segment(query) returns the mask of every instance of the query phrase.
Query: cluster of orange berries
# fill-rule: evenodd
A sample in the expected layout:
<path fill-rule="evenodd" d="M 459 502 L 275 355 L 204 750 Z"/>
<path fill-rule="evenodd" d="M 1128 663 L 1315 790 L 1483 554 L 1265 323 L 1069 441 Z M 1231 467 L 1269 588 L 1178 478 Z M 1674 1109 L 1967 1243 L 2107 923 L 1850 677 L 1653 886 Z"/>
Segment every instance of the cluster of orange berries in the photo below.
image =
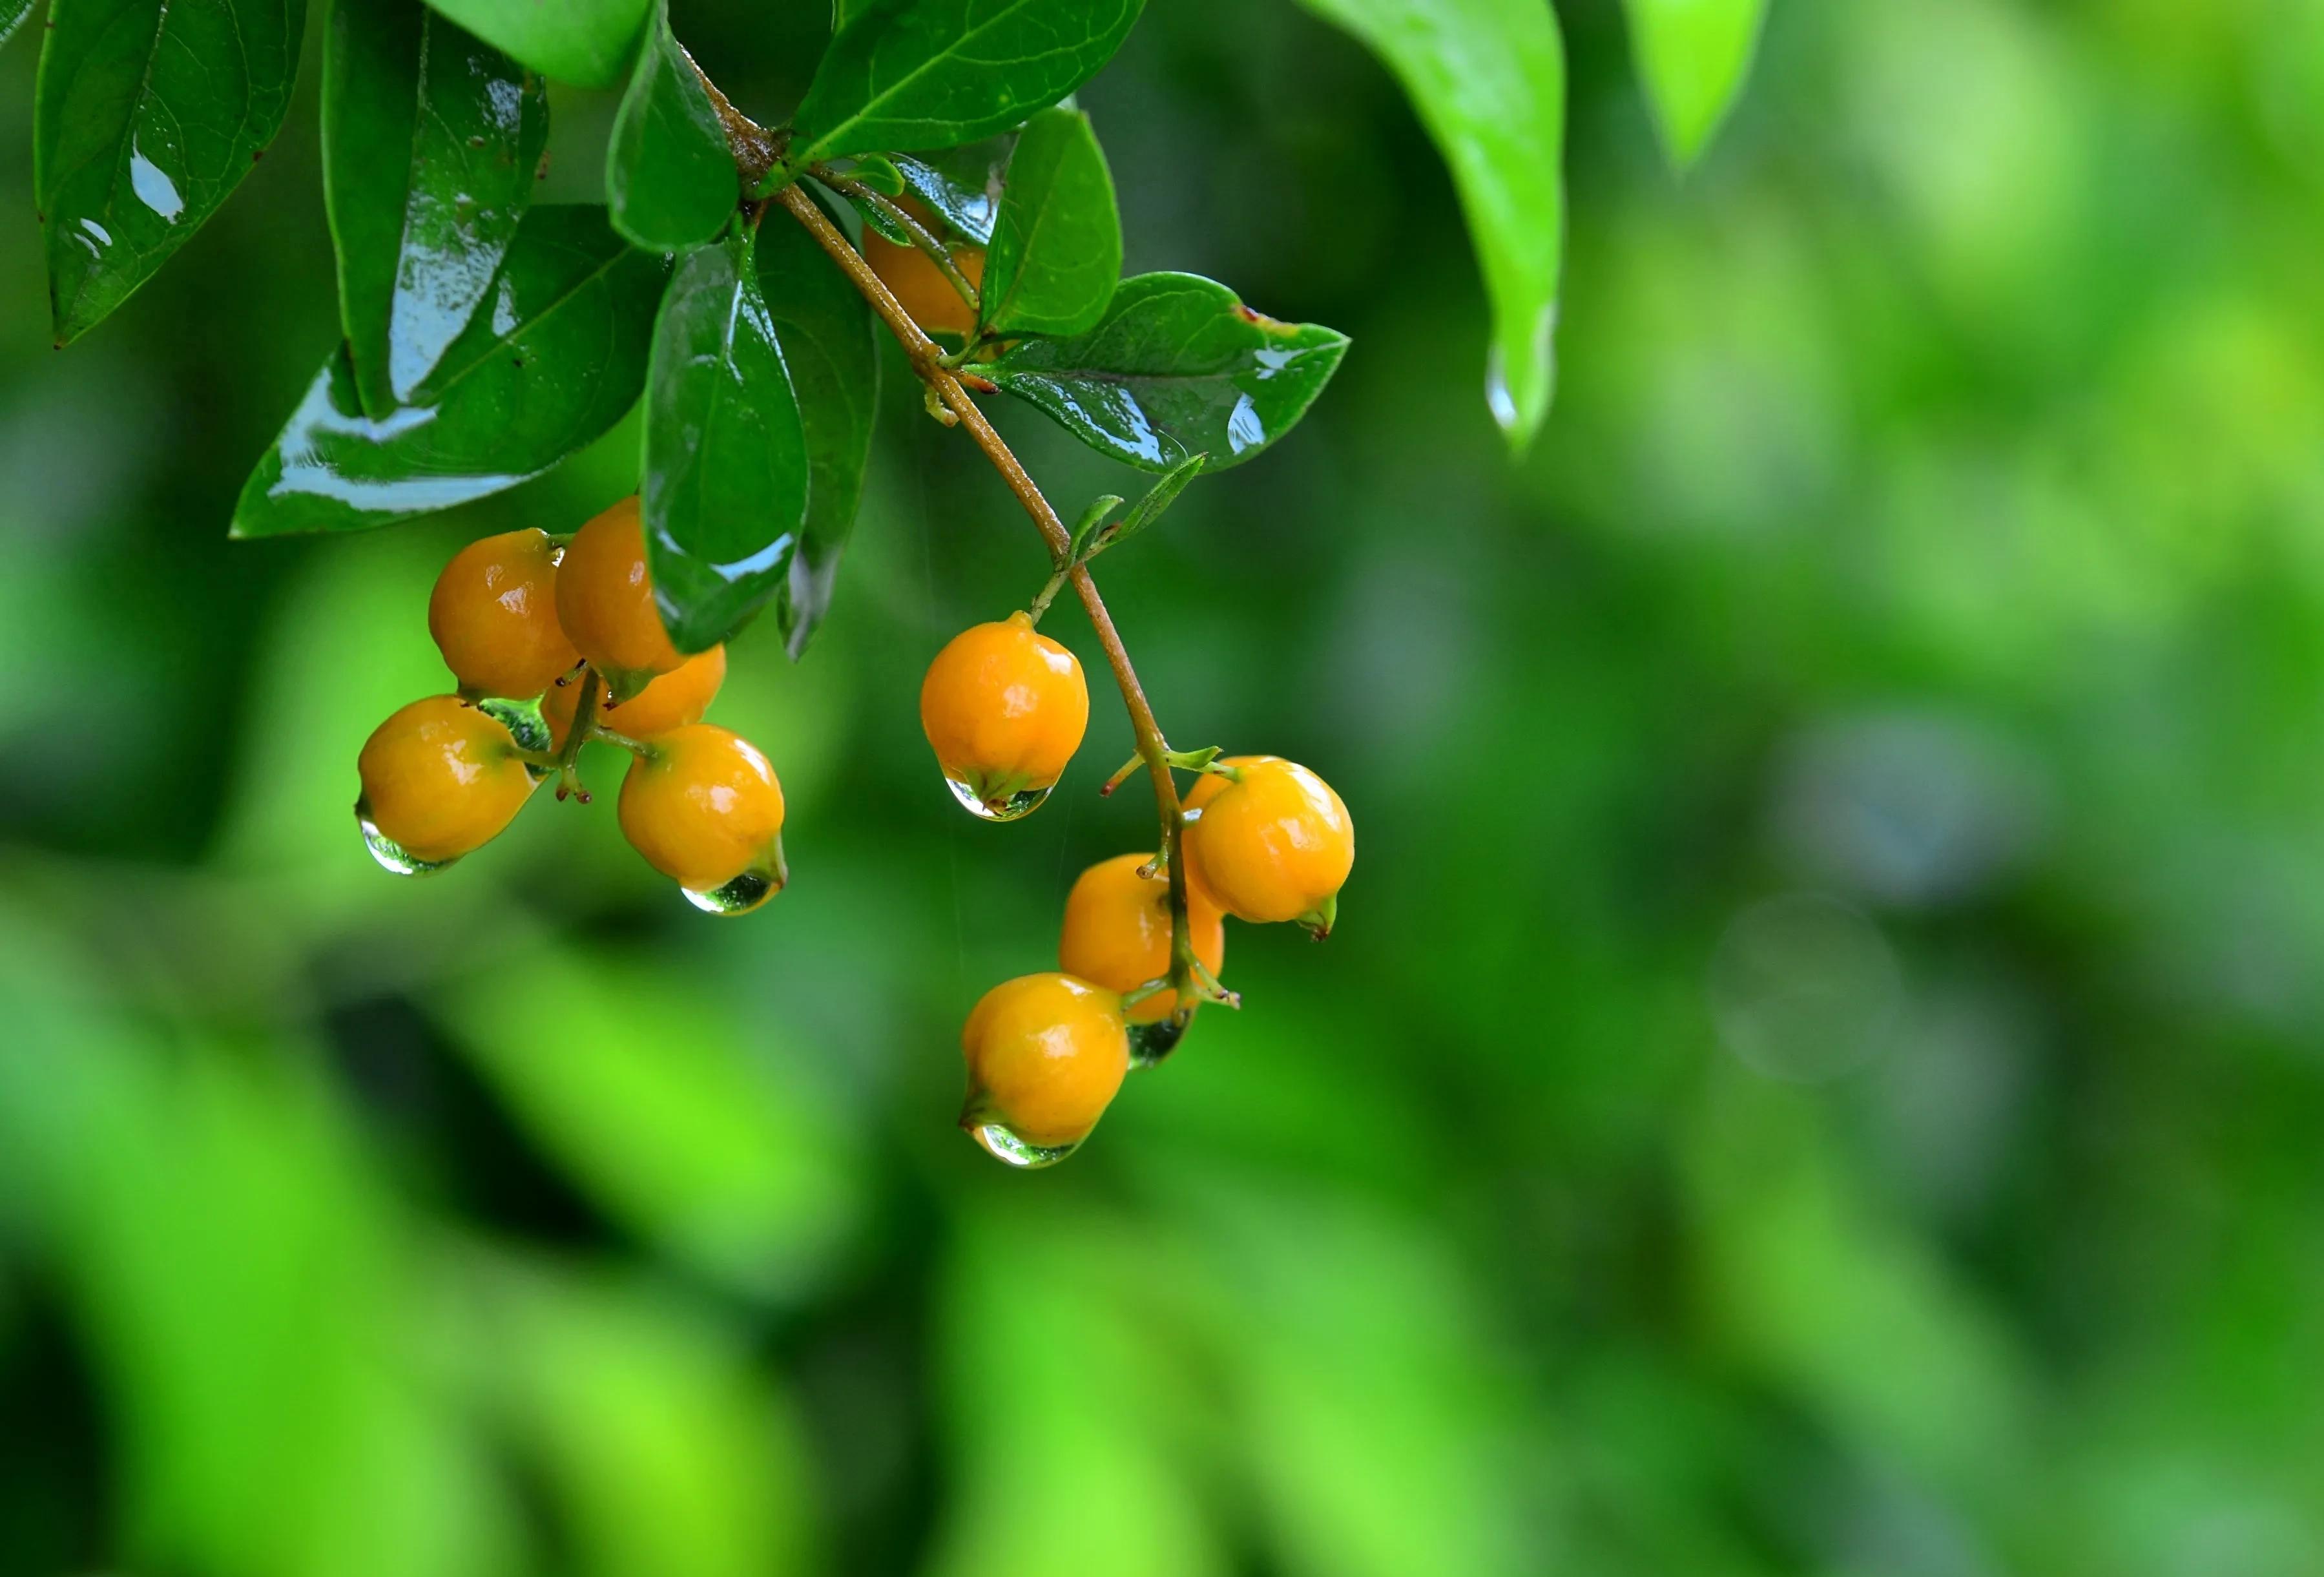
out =
<path fill-rule="evenodd" d="M 632 497 L 599 514 L 565 543 L 531 528 L 483 539 L 454 556 L 429 597 L 429 626 L 458 689 L 407 705 L 378 727 L 360 752 L 357 817 L 375 857 L 391 871 L 415 875 L 438 871 L 498 835 L 547 777 L 559 775 L 558 798 L 579 786 L 573 764 L 587 738 L 610 738 L 632 751 L 617 811 L 623 835 L 653 868 L 675 881 L 696 905 L 717 913 L 748 912 L 783 886 L 783 791 L 767 756 L 738 734 L 701 721 L 724 680 L 724 646 L 686 657 L 672 645 L 653 601 L 638 503 Z"/>
<path fill-rule="evenodd" d="M 1167 1052 L 1183 1021 L 1173 974 L 1170 884 L 1158 859 L 1133 852 L 1089 867 L 1076 881 L 1066 901 L 1056 972 L 1026 975 L 994 987 L 973 1008 L 962 1034 L 970 1088 L 961 1123 L 991 1153 L 1016 1165 L 1042 1165 L 1067 1155 L 1094 1128 L 1133 1065 Z M 1330 929 L 1353 858 L 1353 824 L 1339 795 L 1307 768 L 1271 756 L 1249 756 L 1208 762 L 1184 801 L 1181 847 L 1195 981 L 1222 995 L 1225 915 L 1257 923 L 1298 921 L 1320 936 Z M 988 820 L 1013 820 L 1039 807 L 1080 745 L 1089 715 L 1086 686 L 1075 658 L 1020 613 L 963 632 L 938 654 L 922 683 L 921 723 L 947 782 L 964 807 Z"/>
<path fill-rule="evenodd" d="M 784 885 L 782 788 L 766 756 L 738 734 L 702 721 L 726 673 L 723 646 L 687 658 L 673 647 L 657 609 L 636 499 L 615 504 L 564 542 L 534 529 L 485 538 L 456 554 L 433 588 L 428 622 L 458 689 L 405 706 L 374 732 L 359 755 L 358 823 L 380 863 L 404 875 L 438 872 L 496 836 L 549 777 L 586 801 L 575 770 L 581 743 L 603 737 L 632 752 L 619 799 L 619 824 L 631 844 L 700 908 L 727 915 L 753 909 Z M 1213 761 L 1208 752 L 1186 762 L 1203 773 L 1184 802 L 1180 845 L 1192 961 L 1175 970 L 1171 882 L 1159 857 L 1126 853 L 1084 871 L 1067 897 L 1056 971 L 997 985 L 977 1003 L 962 1033 L 970 1088 L 961 1123 L 991 1153 L 1016 1165 L 1040 1166 L 1071 1152 L 1095 1126 L 1130 1069 L 1167 1054 L 1197 1000 L 1231 1001 L 1221 984 L 1226 915 L 1258 923 L 1296 921 L 1324 935 L 1353 861 L 1353 826 L 1341 798 L 1308 769 L 1268 755 Z M 1086 732 L 1090 701 L 1079 662 L 1023 612 L 962 632 L 931 662 L 919 697 L 923 728 L 954 798 L 982 819 L 1010 822 L 1039 807 L 1063 774 Z"/>

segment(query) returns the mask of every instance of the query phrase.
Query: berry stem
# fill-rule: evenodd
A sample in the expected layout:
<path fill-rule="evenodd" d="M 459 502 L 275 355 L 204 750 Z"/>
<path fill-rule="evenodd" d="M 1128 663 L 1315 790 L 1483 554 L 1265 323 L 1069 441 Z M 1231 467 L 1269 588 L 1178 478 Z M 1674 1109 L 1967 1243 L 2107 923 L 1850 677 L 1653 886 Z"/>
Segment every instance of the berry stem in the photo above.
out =
<path fill-rule="evenodd" d="M 792 184 L 772 195 L 814 237 L 881 318 L 902 346 L 915 372 L 972 438 L 1040 531 L 1054 564 L 1066 566 L 1065 575 L 1086 612 L 1123 699 L 1137 743 L 1154 788 L 1168 881 L 1173 935 L 1171 982 L 1179 991 L 1174 1019 L 1183 1024 L 1196 1006 L 1194 951 L 1181 847 L 1182 815 L 1165 736 L 1138 679 L 1131 659 L 1086 565 L 1073 562 L 1071 533 L 1033 479 L 991 424 L 933 340 L 915 323 L 868 263 L 808 195 Z"/>
<path fill-rule="evenodd" d="M 950 248 L 899 203 L 853 179 L 816 164 L 807 171 L 817 180 L 862 205 L 874 208 L 909 237 L 911 244 L 936 267 L 972 312 L 982 316 L 979 290 L 967 280 L 954 260 Z"/>

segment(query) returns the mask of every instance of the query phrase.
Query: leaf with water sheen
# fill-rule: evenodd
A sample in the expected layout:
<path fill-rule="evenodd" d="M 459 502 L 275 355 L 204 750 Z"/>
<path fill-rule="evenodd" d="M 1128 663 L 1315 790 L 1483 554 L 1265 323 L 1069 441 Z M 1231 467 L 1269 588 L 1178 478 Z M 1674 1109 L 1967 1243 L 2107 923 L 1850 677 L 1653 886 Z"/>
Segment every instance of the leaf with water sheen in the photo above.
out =
<path fill-rule="evenodd" d="M 795 116 L 794 169 L 840 154 L 946 148 L 1003 132 L 1035 110 L 1053 105 L 1096 73 L 1113 56 L 1139 17 L 1144 0 L 895 0 L 855 8 L 832 42 Z"/>
<path fill-rule="evenodd" d="M 673 252 L 713 240 L 737 208 L 742 190 L 734 160 L 719 114 L 690 58 L 669 31 L 666 0 L 650 16 L 637 63 L 617 115 L 607 152 L 607 190 L 613 224 L 633 242 L 650 250 Z"/>
<path fill-rule="evenodd" d="M 1729 110 L 1747 77 L 1766 14 L 1766 0 L 1625 0 L 1637 63 L 1668 157 L 1674 167 L 1684 170 L 1701 155 Z"/>
<path fill-rule="evenodd" d="M 603 435 L 632 408 L 643 383 L 654 316 L 668 267 L 668 260 L 628 247 L 595 206 L 549 206 L 529 212 L 485 304 L 405 409 L 376 420 L 363 414 L 346 347 L 335 351 L 244 488 L 232 528 L 237 538 L 383 525 L 499 492 L 539 474 Z"/>
<path fill-rule="evenodd" d="M 1015 151 L 1019 133 L 1014 129 L 977 142 L 912 156 L 898 155 L 891 160 L 908 188 L 962 237 L 981 245 L 991 242 L 1001 203 L 1004 173 Z"/>
<path fill-rule="evenodd" d="M 879 363 L 876 323 L 869 305 L 802 226 L 788 224 L 769 227 L 759 241 L 758 263 L 762 290 L 798 403 L 810 466 L 810 484 L 805 524 L 775 608 L 790 656 L 799 657 L 829 605 L 840 558 L 858 510 L 877 410 Z"/>
<path fill-rule="evenodd" d="M 1086 332 L 1102 318 L 1120 276 L 1123 244 L 1111 179 L 1088 116 L 1076 109 L 1055 108 L 1036 114 L 1026 126 L 1011 161 L 987 261 L 982 296 L 984 326 L 999 333 L 1069 336 Z"/>
<path fill-rule="evenodd" d="M 1222 284 L 1187 273 L 1149 273 L 1121 281 L 1100 323 L 1086 335 L 1059 339 L 1027 338 L 973 370 L 1046 411 L 1090 446 L 1139 468 L 1165 472 L 1199 451 L 1209 453 L 1208 469 L 1222 469 L 1255 456 L 1298 420 L 1336 368 L 1347 346 L 1347 337 L 1325 327 L 1281 322 L 1253 312 Z"/>
<path fill-rule="evenodd" d="M 34 126 L 35 191 L 45 225 L 53 322 L 58 344 L 69 342 L 102 319 L 145 281 L 215 211 L 262 153 L 281 124 L 295 75 L 306 5 L 298 0 L 55 0 L 40 62 Z"/>
<path fill-rule="evenodd" d="M 650 0 L 428 0 L 434 8 L 538 71 L 558 80 L 590 88 L 616 87 Z"/>
<path fill-rule="evenodd" d="M 36 0 L 0 0 L 0 45 L 4 45 L 31 14 Z"/>
<path fill-rule="evenodd" d="M 1495 319 L 1485 382 L 1489 407 L 1515 447 L 1528 444 L 1547 414 L 1554 383 L 1554 335 L 1563 237 L 1562 134 L 1564 93 L 1563 56 L 1553 13 L 1544 0 L 1302 0 L 1309 9 L 1347 29 L 1380 57 L 1401 83 L 1451 170 L 1480 263 Z"/>
<path fill-rule="evenodd" d="M 383 418 L 406 400 L 463 331 L 499 272 L 530 202 L 549 124 L 544 80 L 414 0 L 342 0 L 332 7 L 324 55 L 322 126 L 326 203 L 335 243 L 341 314 L 360 399 L 366 412 Z"/>
<path fill-rule="evenodd" d="M 656 322 L 646 408 L 641 505 L 656 595 L 671 639 L 681 651 L 700 651 L 730 637 L 783 585 L 806 519 L 811 471 L 799 406 L 758 277 L 753 233 L 745 229 L 719 245 L 700 248 L 680 260 Z"/>

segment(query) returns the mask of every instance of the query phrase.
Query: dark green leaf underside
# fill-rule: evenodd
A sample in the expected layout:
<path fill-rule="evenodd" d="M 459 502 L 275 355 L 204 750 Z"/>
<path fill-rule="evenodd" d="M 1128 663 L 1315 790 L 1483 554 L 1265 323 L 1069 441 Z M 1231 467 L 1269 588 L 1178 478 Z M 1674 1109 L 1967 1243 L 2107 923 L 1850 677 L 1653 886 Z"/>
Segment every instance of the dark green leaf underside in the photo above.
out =
<path fill-rule="evenodd" d="M 1219 470 L 1255 456 L 1296 423 L 1336 368 L 1348 345 L 1345 337 L 1322 326 L 1282 323 L 1250 311 L 1222 284 L 1189 274 L 1153 272 L 1122 281 L 1100 323 L 1086 335 L 1059 339 L 1027 338 L 977 369 L 1008 392 L 1039 407 L 1092 447 L 1138 467 L 1163 472 L 1197 452 L 1209 454 L 1208 469 Z"/>
<path fill-rule="evenodd" d="M 635 68 L 617 115 L 607 154 L 607 193 L 613 224 L 634 243 L 651 250 L 673 252 L 710 241 L 733 214 L 741 195 L 736 166 L 716 108 L 689 59 L 669 30 L 666 4 L 657 4 L 649 20 Z"/>
<path fill-rule="evenodd" d="M 617 85 L 650 0 L 429 0 L 433 7 L 530 68 L 554 78 L 584 87 L 608 88 Z"/>
<path fill-rule="evenodd" d="M 333 6 L 324 60 L 323 127 L 326 200 L 335 242 L 342 318 L 359 394 L 368 413 L 383 417 L 409 398 L 465 328 L 498 272 L 530 199 L 549 122 L 544 79 L 413 0 L 345 0 Z"/>
<path fill-rule="evenodd" d="M 355 394 L 353 365 L 343 346 L 333 354 L 244 488 L 232 530 L 238 537 L 358 529 L 389 523 L 496 493 L 540 473 L 601 436 L 626 413 L 642 388 L 655 312 L 668 261 L 627 246 L 594 206 L 551 206 L 529 212 L 483 309 L 438 364 L 415 405 L 377 420 L 364 415 Z"/>
<path fill-rule="evenodd" d="M 1019 123 L 1028 113 L 1055 104 L 1098 71 L 1115 53 L 1139 16 L 1144 0 L 909 0 L 856 10 L 833 41 L 796 115 L 792 167 L 846 153 L 943 149 L 991 135 Z"/>
<path fill-rule="evenodd" d="M 279 129 L 290 97 L 305 15 L 303 0 L 60 0 L 54 5 L 40 64 L 34 129 L 35 191 L 45 225 L 54 330 L 60 344 L 74 338 L 106 316 L 150 277 L 223 203 Z"/>
<path fill-rule="evenodd" d="M 646 410 L 641 506 L 657 596 L 672 639 L 681 650 L 698 651 L 730 637 L 782 584 L 805 521 L 811 471 L 800 412 L 760 284 L 752 234 L 743 230 L 722 244 L 695 250 L 679 261 L 655 327 Z"/>
<path fill-rule="evenodd" d="M 1075 109 L 1053 108 L 1036 115 L 1027 125 L 1012 158 L 987 262 L 982 298 L 984 325 L 1001 334 L 1077 335 L 1093 327 L 1102 315 L 1120 274 L 1122 243 L 1112 181 L 1088 116 Z"/>
<path fill-rule="evenodd" d="M 799 404 L 812 475 L 807 518 L 775 611 L 790 654 L 798 657 L 827 610 L 840 558 L 857 512 L 877 410 L 878 367 L 876 324 L 869 306 L 801 226 L 768 226 L 759 243 L 760 278 Z"/>

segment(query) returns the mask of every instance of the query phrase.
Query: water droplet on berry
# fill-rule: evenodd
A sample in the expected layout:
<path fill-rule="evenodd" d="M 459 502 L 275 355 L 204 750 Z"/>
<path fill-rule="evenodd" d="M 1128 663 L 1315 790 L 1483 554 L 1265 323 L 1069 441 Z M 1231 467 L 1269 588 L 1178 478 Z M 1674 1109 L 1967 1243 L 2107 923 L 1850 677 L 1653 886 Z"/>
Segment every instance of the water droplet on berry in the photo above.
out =
<path fill-rule="evenodd" d="M 972 1139 L 992 1157 L 1009 1166 L 1028 1170 L 1050 1167 L 1063 1160 L 1080 1148 L 1081 1139 L 1062 1145 L 1044 1146 L 1027 1140 L 1001 1121 L 987 1121 L 964 1127 Z"/>
<path fill-rule="evenodd" d="M 366 848 L 381 867 L 392 874 L 413 877 L 432 875 L 456 862 L 457 858 L 434 862 L 419 859 L 381 831 L 373 818 L 366 799 L 359 798 L 355 807 L 355 815 Z"/>
<path fill-rule="evenodd" d="M 1166 1016 L 1160 1019 L 1128 1025 L 1130 1066 L 1133 1070 L 1153 1066 L 1163 1061 L 1174 1051 L 1184 1037 L 1187 1025 Z"/>
<path fill-rule="evenodd" d="M 688 902 L 706 913 L 722 916 L 737 916 L 749 913 L 762 906 L 780 890 L 780 885 L 767 872 L 754 869 L 745 872 L 715 889 L 707 890 L 680 889 Z"/>
<path fill-rule="evenodd" d="M 946 774 L 945 782 L 958 802 L 973 816 L 982 820 L 997 823 L 1011 822 L 1029 815 L 1046 802 L 1054 785 L 1024 789 L 991 802 L 981 797 L 976 787 Z"/>

